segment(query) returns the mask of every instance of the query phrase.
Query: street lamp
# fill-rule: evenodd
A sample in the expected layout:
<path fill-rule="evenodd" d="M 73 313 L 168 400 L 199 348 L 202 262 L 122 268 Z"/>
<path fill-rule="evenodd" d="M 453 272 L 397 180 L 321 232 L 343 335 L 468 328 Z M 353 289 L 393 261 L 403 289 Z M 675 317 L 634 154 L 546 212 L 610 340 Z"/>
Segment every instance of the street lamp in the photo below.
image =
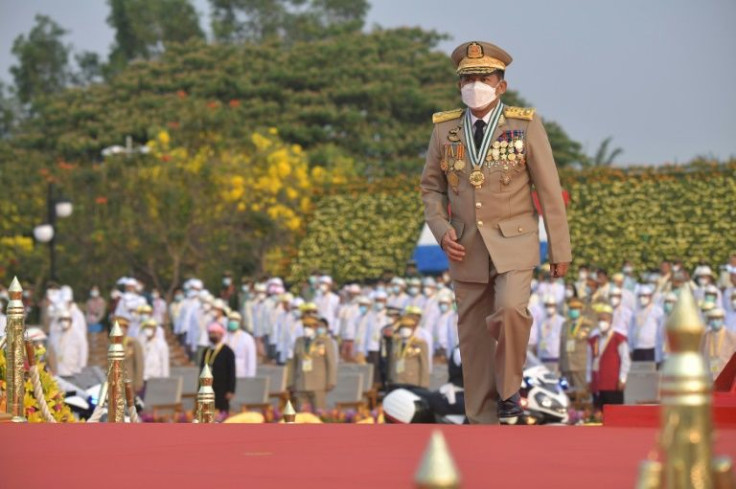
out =
<path fill-rule="evenodd" d="M 53 183 L 49 183 L 47 194 L 47 222 L 43 224 L 36 226 L 33 231 L 33 235 L 36 240 L 41 243 L 48 243 L 49 247 L 50 265 L 50 280 L 57 281 L 56 272 L 56 259 L 55 255 L 56 229 L 55 227 L 57 218 L 68 218 L 73 212 L 73 205 L 71 201 L 61 196 L 55 198 L 54 193 L 55 188 Z"/>
<path fill-rule="evenodd" d="M 104 148 L 101 152 L 102 156 L 105 157 L 123 154 L 127 156 L 130 156 L 136 153 L 146 154 L 151 150 L 147 146 L 143 145 L 136 147 L 133 146 L 132 137 L 130 136 L 126 136 L 126 146 L 115 145 Z"/>

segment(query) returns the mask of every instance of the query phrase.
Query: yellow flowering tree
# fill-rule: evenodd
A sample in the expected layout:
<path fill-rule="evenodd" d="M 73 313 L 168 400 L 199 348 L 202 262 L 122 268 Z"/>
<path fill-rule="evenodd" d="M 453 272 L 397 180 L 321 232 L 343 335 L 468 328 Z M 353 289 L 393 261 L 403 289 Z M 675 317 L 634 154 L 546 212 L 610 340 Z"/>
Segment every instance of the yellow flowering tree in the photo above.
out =
<path fill-rule="evenodd" d="M 286 144 L 280 139 L 277 130 L 272 129 L 251 133 L 250 139 L 235 145 L 216 134 L 204 131 L 189 139 L 174 131 L 160 130 L 155 139 L 148 142 L 146 154 L 129 157 L 115 156 L 106 158 L 101 166 L 72 172 L 70 186 L 86 181 L 94 190 L 84 202 L 85 211 L 75 224 L 89 226 L 89 233 L 76 233 L 97 259 L 84 258 L 90 276 L 102 276 L 111 280 L 117 275 L 132 273 L 148 278 L 162 290 L 170 290 L 188 274 L 196 274 L 214 280 L 225 269 L 248 273 L 265 273 L 279 270 L 290 255 L 289 248 L 302 231 L 305 215 L 311 211 L 314 187 L 344 180 L 348 168 L 327 170 L 319 166 L 310 167 L 305 154 L 299 146 Z"/>

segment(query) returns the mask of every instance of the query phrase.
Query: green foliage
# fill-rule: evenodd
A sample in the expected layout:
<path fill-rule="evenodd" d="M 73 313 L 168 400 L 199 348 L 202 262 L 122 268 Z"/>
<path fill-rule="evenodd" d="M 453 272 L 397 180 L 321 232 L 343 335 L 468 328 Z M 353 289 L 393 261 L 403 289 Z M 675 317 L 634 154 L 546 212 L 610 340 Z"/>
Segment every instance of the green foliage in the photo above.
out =
<path fill-rule="evenodd" d="M 607 137 L 600 145 L 594 156 L 588 163 L 589 165 L 596 166 L 611 166 L 616 158 L 623 153 L 623 149 L 619 147 L 612 150 L 609 150 L 610 143 L 612 142 L 612 137 Z"/>
<path fill-rule="evenodd" d="M 21 102 L 27 103 L 39 96 L 53 94 L 63 89 L 68 81 L 69 73 L 68 61 L 70 48 L 63 43 L 62 38 L 68 32 L 48 17 L 43 15 L 36 15 L 34 25 L 27 37 L 23 35 L 18 36 L 13 42 L 12 53 L 18 60 L 18 64 L 10 68 L 15 84 L 16 93 Z"/>
<path fill-rule="evenodd" d="M 577 172 L 568 170 L 561 173 L 562 186 L 572 195 L 568 213 L 575 266 L 586 263 L 611 269 L 617 268 L 628 258 L 641 270 L 655 268 L 663 258 L 680 258 L 689 269 L 702 260 L 714 264 L 724 263 L 736 245 L 733 229 L 733 211 L 736 207 L 736 159 L 722 166 L 708 161 L 683 167 L 637 168 L 625 171 L 603 167 Z M 401 179 L 358 185 L 341 194 L 327 196 L 319 202 L 291 268 L 291 280 L 302 280 L 314 268 L 331 273 L 341 281 L 357 281 L 378 278 L 385 269 L 400 271 L 411 256 L 423 222 L 423 209 L 414 179 Z"/>
<path fill-rule="evenodd" d="M 107 0 L 111 10 L 106 22 L 115 30 L 115 44 L 110 55 L 111 64 L 114 69 L 122 67 L 128 62 L 135 59 L 149 59 L 161 53 L 165 43 L 180 43 L 195 39 L 204 39 L 204 34 L 200 27 L 198 14 L 189 0 Z"/>
<path fill-rule="evenodd" d="M 330 274 L 339 282 L 359 281 L 378 277 L 386 270 L 403 270 L 414 248 L 423 223 L 423 207 L 418 195 L 417 181 L 410 179 L 398 179 L 371 185 L 358 185 L 344 193 L 326 196 L 320 200 L 313 217 L 308 225 L 306 237 L 301 241 L 295 258 L 290 269 L 289 280 L 294 283 L 305 280 L 314 268 Z"/>
<path fill-rule="evenodd" d="M 356 32 L 362 29 L 369 6 L 367 0 L 210 0 L 212 17 L 212 29 L 216 39 L 221 42 L 253 41 L 258 42 L 281 40 L 288 42 L 316 40 L 348 32 Z"/>

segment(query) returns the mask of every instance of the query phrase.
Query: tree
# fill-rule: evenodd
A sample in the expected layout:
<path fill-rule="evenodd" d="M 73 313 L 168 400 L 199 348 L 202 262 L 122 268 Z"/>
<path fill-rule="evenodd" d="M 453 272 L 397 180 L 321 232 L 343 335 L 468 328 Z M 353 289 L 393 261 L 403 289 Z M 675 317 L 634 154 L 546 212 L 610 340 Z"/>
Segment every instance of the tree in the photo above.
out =
<path fill-rule="evenodd" d="M 5 84 L 0 80 L 0 139 L 1 139 L 9 135 L 19 110 L 17 106 L 16 100 L 11 97 L 7 92 Z"/>
<path fill-rule="evenodd" d="M 362 30 L 369 5 L 366 0 L 210 0 L 212 17 L 212 29 L 216 39 L 222 42 L 236 42 L 246 40 L 260 42 L 278 40 L 290 42 L 321 39 L 342 33 Z"/>
<path fill-rule="evenodd" d="M 104 64 L 97 53 L 87 51 L 75 54 L 75 60 L 79 71 L 73 74 L 73 79 L 76 84 L 85 86 L 102 80 L 104 68 Z"/>
<path fill-rule="evenodd" d="M 40 96 L 53 94 L 58 92 L 66 86 L 69 76 L 68 60 L 70 51 L 70 46 L 64 44 L 62 39 L 68 32 L 48 17 L 43 15 L 36 15 L 35 24 L 27 36 L 21 35 L 15 38 L 12 48 L 12 53 L 16 58 L 19 64 L 11 66 L 10 71 L 15 81 L 15 91 L 21 103 L 28 103 Z"/>
<path fill-rule="evenodd" d="M 623 149 L 619 147 L 609 151 L 609 146 L 612 140 L 612 137 L 607 137 L 600 145 L 596 153 L 592 158 L 589 165 L 596 166 L 612 166 L 616 157 L 623 153 Z"/>
<path fill-rule="evenodd" d="M 119 69 L 133 59 L 149 59 L 162 53 L 166 42 L 182 43 L 194 39 L 204 39 L 204 34 L 200 27 L 198 15 L 190 0 L 107 0 L 111 10 L 106 22 L 115 30 L 115 43 L 110 56 L 112 68 Z"/>

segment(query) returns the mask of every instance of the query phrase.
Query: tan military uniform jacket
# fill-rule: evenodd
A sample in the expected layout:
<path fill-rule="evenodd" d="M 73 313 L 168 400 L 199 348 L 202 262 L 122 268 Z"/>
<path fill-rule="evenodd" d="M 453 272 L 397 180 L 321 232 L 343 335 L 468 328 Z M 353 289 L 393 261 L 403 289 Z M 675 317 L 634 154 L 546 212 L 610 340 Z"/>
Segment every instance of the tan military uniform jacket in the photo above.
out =
<path fill-rule="evenodd" d="M 430 141 L 421 181 L 421 190 L 425 208 L 425 219 L 438 243 L 451 226 L 455 229 L 459 242 L 467 249 L 463 263 L 450 262 L 450 274 L 455 281 L 485 283 L 489 281 L 490 257 L 498 274 L 513 270 L 532 269 L 540 262 L 538 220 L 531 196 L 532 184 L 536 187 L 543 212 L 549 245 L 549 258 L 551 263 L 571 262 L 571 250 L 568 226 L 559 178 L 548 139 L 539 117 L 533 114 L 533 110 L 506 107 L 504 114 L 491 139 L 495 142 L 508 131 L 522 134 L 525 155 L 523 164 L 482 166 L 486 181 L 478 191 L 468 181 L 472 169 L 468 154 L 469 149 L 462 127 L 464 123 L 464 111 L 460 110 L 436 114 L 436 122 Z M 443 171 L 441 164 L 445 151 L 445 145 L 457 138 L 464 148 L 464 168 L 460 171 Z M 450 172 L 458 175 L 457 192 L 447 183 Z"/>
<path fill-rule="evenodd" d="M 560 353 L 559 357 L 560 371 L 565 372 L 581 371 L 585 372 L 587 368 L 588 352 L 588 339 L 593 326 L 584 316 L 575 321 L 568 319 L 564 322 L 560 337 Z"/>
<path fill-rule="evenodd" d="M 336 351 L 333 341 L 327 337 L 319 337 L 312 340 L 309 349 L 306 348 L 306 340 L 303 336 L 295 341 L 293 358 L 290 363 L 289 370 L 290 383 L 295 391 L 324 391 L 329 386 L 335 386 L 337 379 L 337 362 Z"/>
<path fill-rule="evenodd" d="M 714 380 L 716 379 L 736 351 L 736 335 L 724 327 L 717 331 L 708 330 L 703 337 L 702 346 L 702 350 Z"/>
<path fill-rule="evenodd" d="M 407 340 L 405 348 L 402 345 L 402 340 L 397 338 L 394 341 L 392 355 L 389 366 L 392 383 L 416 385 L 420 387 L 429 388 L 430 375 L 429 372 L 429 356 L 427 343 L 422 339 L 412 336 Z"/>
<path fill-rule="evenodd" d="M 124 341 L 125 355 L 125 368 L 127 378 L 131 380 L 133 385 L 134 391 L 139 391 L 143 388 L 144 380 L 144 358 L 143 349 L 140 343 L 135 338 L 126 337 Z"/>

